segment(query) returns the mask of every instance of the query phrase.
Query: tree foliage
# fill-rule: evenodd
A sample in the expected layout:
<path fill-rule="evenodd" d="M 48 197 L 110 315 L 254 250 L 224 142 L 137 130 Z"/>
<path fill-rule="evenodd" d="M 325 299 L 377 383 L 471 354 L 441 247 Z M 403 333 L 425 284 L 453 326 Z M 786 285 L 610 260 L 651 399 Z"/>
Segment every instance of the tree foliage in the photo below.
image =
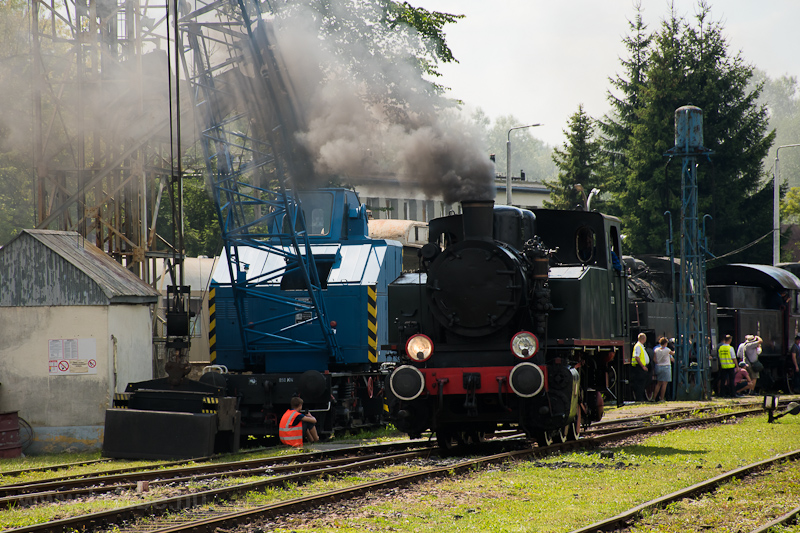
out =
<path fill-rule="evenodd" d="M 700 218 L 706 213 L 714 217 L 707 227 L 710 248 L 717 256 L 758 239 L 770 230 L 771 211 L 762 208 L 772 192 L 771 184 L 764 185 L 762 163 L 774 138 L 774 132 L 768 133 L 768 113 L 766 107 L 757 103 L 762 86 L 747 89 L 754 70 L 740 55 L 730 56 L 721 23 L 712 20 L 709 6 L 702 0 L 692 21 L 672 13 L 651 36 L 651 41 L 638 35 L 644 31 L 640 23 L 633 24 L 638 37 L 627 40 L 637 59 L 627 62 L 627 80 L 618 80 L 614 85 L 622 90 L 618 97 L 609 96 L 616 115 L 606 119 L 603 129 L 605 148 L 616 157 L 607 186 L 614 192 L 613 202 L 625 225 L 627 250 L 639 253 L 662 253 L 668 226 L 663 213 L 670 210 L 675 220 L 681 215 L 681 160 L 673 161 L 665 169 L 665 154 L 674 144 L 674 113 L 680 107 L 691 104 L 702 109 L 704 118 L 704 146 L 713 152 L 710 162 L 702 161 L 698 171 L 698 209 Z M 750 250 L 746 260 L 765 261 L 768 257 L 768 242 Z"/>
<path fill-rule="evenodd" d="M 765 105 L 769 111 L 769 128 L 776 130 L 776 139 L 769 153 L 767 164 L 767 168 L 773 165 L 777 156 L 779 156 L 779 176 L 781 183 L 787 183 L 791 187 L 800 187 L 800 147 L 790 145 L 800 144 L 800 88 L 796 77 L 784 76 L 774 79 L 768 78 L 764 72 L 756 70 L 751 84 L 763 84 L 763 90 L 759 98 L 759 103 Z M 786 147 L 778 152 L 780 146 Z"/>
<path fill-rule="evenodd" d="M 4 98 L 0 120 L 0 245 L 10 240 L 23 228 L 30 227 L 34 224 L 33 201 L 33 175 L 31 167 L 30 93 L 27 87 L 29 80 L 27 67 L 29 51 L 25 31 L 28 26 L 26 9 L 27 3 L 21 0 L 13 0 L 0 4 L 0 78 L 0 92 L 10 97 Z"/>
<path fill-rule="evenodd" d="M 595 130 L 594 121 L 585 113 L 582 103 L 570 118 L 568 128 L 565 132 L 567 139 L 562 149 L 555 148 L 552 158 L 559 170 L 557 177 L 553 180 L 544 183 L 551 192 L 551 201 L 544 204 L 546 208 L 571 209 L 578 205 L 584 208 L 588 196 L 594 188 L 601 186 L 603 170 L 603 164 L 600 144 L 595 138 Z"/>
<path fill-rule="evenodd" d="M 368 98 L 375 102 L 401 109 L 407 105 L 410 92 L 398 82 L 398 71 L 409 77 L 406 81 L 410 86 L 422 91 L 426 97 L 441 95 L 445 88 L 434 81 L 426 79 L 421 83 L 423 76 L 440 78 L 437 68 L 440 63 L 457 62 L 445 39 L 444 26 L 460 19 L 464 16 L 412 7 L 409 3 L 392 0 L 284 0 L 274 3 L 278 17 L 287 24 L 295 27 L 300 20 L 303 31 L 316 32 L 318 39 L 315 44 L 325 50 L 335 61 L 320 65 L 328 77 L 346 76 L 359 81 Z"/>

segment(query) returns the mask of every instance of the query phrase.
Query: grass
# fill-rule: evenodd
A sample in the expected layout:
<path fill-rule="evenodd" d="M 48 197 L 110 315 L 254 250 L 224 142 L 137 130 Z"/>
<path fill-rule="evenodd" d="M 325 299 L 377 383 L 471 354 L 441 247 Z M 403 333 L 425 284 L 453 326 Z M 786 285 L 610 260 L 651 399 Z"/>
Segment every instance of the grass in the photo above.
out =
<path fill-rule="evenodd" d="M 534 462 L 523 462 L 440 482 L 428 482 L 404 491 L 390 499 L 377 499 L 366 505 L 302 523 L 291 523 L 289 528 L 275 531 L 318 531 L 355 532 L 372 531 L 427 532 L 441 531 L 566 532 L 616 514 L 641 503 L 715 476 L 725 471 L 796 448 L 800 435 L 800 418 L 786 418 L 777 424 L 767 425 L 765 415 L 704 429 L 693 428 L 650 437 L 640 444 L 618 448 L 613 458 L 601 458 L 598 453 L 573 453 Z M 779 499 L 786 509 L 800 504 L 800 489 L 785 493 Z M 672 529 L 641 529 L 636 531 L 691 531 L 682 525 Z M 763 523 L 769 510 L 762 504 L 758 518 Z M 735 519 L 729 514 L 725 514 L 729 522 Z M 716 514 L 710 504 L 709 515 Z M 725 531 L 711 528 L 705 531 Z"/>
<path fill-rule="evenodd" d="M 774 424 L 766 424 L 766 415 L 706 428 L 692 428 L 649 437 L 638 444 L 616 448 L 612 458 L 601 457 L 598 452 L 571 453 L 532 462 L 509 463 L 456 478 L 433 481 L 362 500 L 360 504 L 340 504 L 275 524 L 275 531 L 326 531 L 351 533 L 369 531 L 531 531 L 566 532 L 616 514 L 634 506 L 737 467 L 796 448 L 800 439 L 800 417 L 787 417 Z M 644 518 L 633 533 L 692 531 L 690 524 L 714 524 L 708 531 L 726 531 L 727 524 L 757 520 L 765 523 L 767 514 L 781 506 L 782 512 L 800 504 L 799 470 L 794 464 L 761 479 L 759 483 L 774 479 L 779 482 L 757 491 L 760 498 L 756 513 L 753 502 L 735 491 L 747 482 L 730 483 L 711 495 L 683 508 L 678 503 Z M 136 503 L 166 495 L 177 489 L 162 488 L 143 495 L 134 492 L 96 497 L 80 503 L 15 509 L 0 511 L 0 530 Z M 303 485 L 254 493 L 245 498 L 249 503 L 262 505 L 310 494 L 315 494 L 424 468 L 423 461 L 410 464 L 390 466 L 363 473 L 335 476 Z M 212 486 L 256 480 L 257 479 L 215 480 Z M 255 454 L 293 453 L 284 447 Z M 75 462 L 73 455 L 54 459 L 55 463 Z M 715 522 L 720 514 L 716 509 L 725 508 L 724 520 Z M 201 483 L 191 489 L 210 488 Z M 775 504 L 766 501 L 771 493 Z"/>

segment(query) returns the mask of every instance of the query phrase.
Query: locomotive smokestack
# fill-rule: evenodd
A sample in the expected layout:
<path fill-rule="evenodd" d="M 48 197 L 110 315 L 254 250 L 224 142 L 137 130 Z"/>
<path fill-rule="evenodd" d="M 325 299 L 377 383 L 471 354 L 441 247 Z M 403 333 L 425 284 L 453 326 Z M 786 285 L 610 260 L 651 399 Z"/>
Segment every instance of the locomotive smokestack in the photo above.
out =
<path fill-rule="evenodd" d="M 465 240 L 493 240 L 493 214 L 494 200 L 477 200 L 465 201 L 461 201 L 462 207 L 462 218 L 464 237 Z"/>

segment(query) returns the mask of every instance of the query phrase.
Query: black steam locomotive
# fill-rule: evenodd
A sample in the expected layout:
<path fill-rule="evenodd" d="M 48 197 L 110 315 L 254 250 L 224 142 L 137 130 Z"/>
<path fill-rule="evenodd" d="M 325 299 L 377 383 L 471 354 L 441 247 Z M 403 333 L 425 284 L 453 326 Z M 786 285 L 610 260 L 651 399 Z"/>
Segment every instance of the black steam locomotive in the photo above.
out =
<path fill-rule="evenodd" d="M 577 438 L 581 428 L 603 417 L 603 394 L 607 392 L 613 362 L 629 349 L 627 322 L 627 293 L 620 263 L 620 224 L 617 219 L 594 212 L 520 209 L 486 202 L 462 202 L 462 213 L 430 221 L 429 243 L 422 247 L 420 272 L 404 274 L 389 286 L 389 341 L 397 350 L 399 362 L 390 376 L 387 400 L 390 416 L 397 428 L 413 437 L 432 429 L 443 448 L 480 441 L 484 435 L 503 428 L 519 428 L 542 444 Z"/>
<path fill-rule="evenodd" d="M 709 268 L 706 277 L 708 307 L 707 312 L 712 351 L 716 352 L 718 340 L 726 334 L 732 335 L 734 347 L 745 340 L 747 334 L 757 335 L 763 339 L 759 360 L 765 366 L 756 385 L 759 391 L 792 393 L 791 380 L 794 367 L 787 362 L 789 349 L 800 329 L 800 279 L 795 275 L 800 272 L 798 263 L 782 264 L 778 266 L 736 263 Z M 647 333 L 649 342 L 661 336 L 674 338 L 677 330 L 674 287 L 673 279 L 677 279 L 677 265 L 670 265 L 668 258 L 653 256 L 624 257 L 628 275 L 630 329 L 633 337 L 640 331 Z"/>

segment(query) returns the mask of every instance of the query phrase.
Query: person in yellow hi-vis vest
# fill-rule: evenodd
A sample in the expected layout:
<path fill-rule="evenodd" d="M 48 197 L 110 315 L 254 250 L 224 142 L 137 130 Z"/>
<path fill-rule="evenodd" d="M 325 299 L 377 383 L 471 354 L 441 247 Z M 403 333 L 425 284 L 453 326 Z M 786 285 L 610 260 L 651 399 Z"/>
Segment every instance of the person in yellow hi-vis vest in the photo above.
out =
<path fill-rule="evenodd" d="M 721 396 L 730 397 L 735 397 L 735 386 L 734 384 L 737 362 L 735 349 L 731 346 L 732 335 L 726 335 L 719 346 L 718 352 L 720 371 Z"/>
<path fill-rule="evenodd" d="M 640 402 L 646 401 L 645 393 L 646 383 L 648 372 L 649 356 L 644 345 L 647 339 L 646 333 L 640 333 L 637 338 L 637 342 L 634 347 L 631 359 L 631 369 L 630 378 L 631 386 L 635 401 Z"/>

